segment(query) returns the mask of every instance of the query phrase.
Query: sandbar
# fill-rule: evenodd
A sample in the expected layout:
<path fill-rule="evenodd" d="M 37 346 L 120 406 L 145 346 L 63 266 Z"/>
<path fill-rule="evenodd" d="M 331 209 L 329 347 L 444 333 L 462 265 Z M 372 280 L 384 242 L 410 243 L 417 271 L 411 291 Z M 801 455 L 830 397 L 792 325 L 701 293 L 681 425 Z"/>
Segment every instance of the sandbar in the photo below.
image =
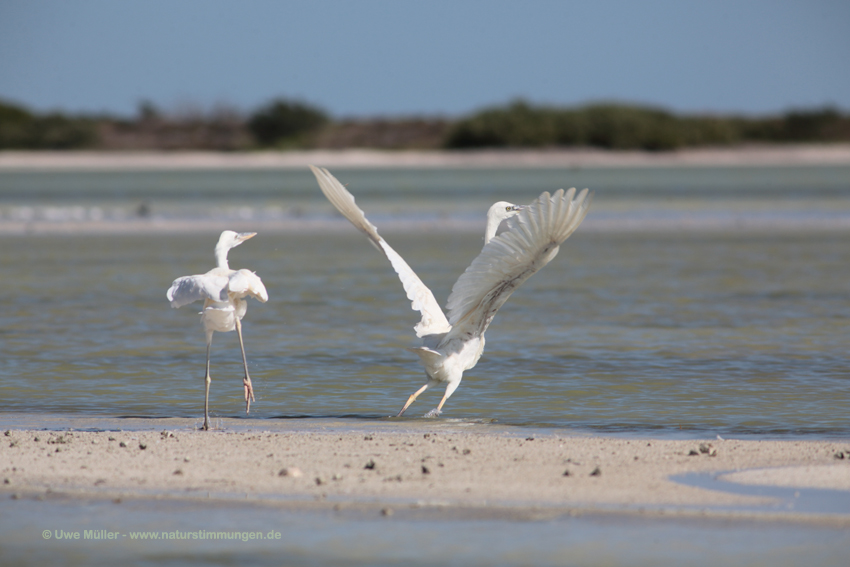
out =
<path fill-rule="evenodd" d="M 757 517 L 771 514 L 770 498 L 685 485 L 670 478 L 688 473 L 728 474 L 724 480 L 736 481 L 734 474 L 744 474 L 742 482 L 850 491 L 850 442 L 818 440 L 661 439 L 499 431 L 487 432 L 486 427 L 461 428 L 422 424 L 407 428 L 298 428 L 298 424 L 279 426 L 271 430 L 234 430 L 226 421 L 216 424 L 222 429 L 198 432 L 190 422 L 176 427 L 173 419 L 162 429 L 102 431 L 11 429 L 0 435 L 0 494 L 13 498 L 51 494 L 111 498 L 242 498 L 275 502 L 313 502 L 330 506 L 428 506 L 494 510 L 518 509 L 638 511 L 642 513 L 727 514 L 755 513 Z M 844 514 L 809 517 L 850 526 L 850 509 Z"/>
<path fill-rule="evenodd" d="M 312 163 L 335 168 L 546 168 L 687 167 L 792 166 L 850 165 L 850 143 L 827 144 L 749 145 L 732 147 L 684 149 L 675 151 L 653 152 L 632 150 L 616 151 L 588 148 L 564 149 L 492 149 L 461 151 L 395 151 L 364 149 L 327 150 L 232 152 L 176 151 L 168 152 L 142 151 L 114 152 L 94 151 L 0 151 L 0 171 L 29 170 L 92 170 L 303 169 Z"/>

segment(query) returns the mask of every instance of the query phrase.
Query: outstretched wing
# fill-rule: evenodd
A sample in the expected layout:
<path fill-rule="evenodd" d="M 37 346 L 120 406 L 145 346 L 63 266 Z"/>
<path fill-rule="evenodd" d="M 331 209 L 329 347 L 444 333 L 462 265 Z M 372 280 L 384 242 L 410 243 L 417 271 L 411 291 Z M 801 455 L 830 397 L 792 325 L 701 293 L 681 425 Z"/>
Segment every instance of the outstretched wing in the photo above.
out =
<path fill-rule="evenodd" d="M 242 296 L 249 295 L 262 302 L 268 301 L 268 295 L 265 287 L 260 278 L 252 271 L 245 269 L 240 269 L 231 275 L 229 281 L 228 288 L 230 292 L 238 294 Z"/>
<path fill-rule="evenodd" d="M 498 310 L 506 301 L 516 288 L 544 266 L 557 254 L 559 246 L 579 225 L 586 215 L 590 200 L 586 188 L 576 198 L 574 188 L 566 192 L 561 188 L 552 196 L 546 191 L 533 203 L 508 220 L 508 230 L 490 240 L 454 285 L 447 304 L 448 318 L 453 329 L 442 341 L 478 336 L 484 333 Z"/>
<path fill-rule="evenodd" d="M 327 169 L 311 166 L 310 167 L 317 179 L 321 189 L 330 202 L 388 258 L 401 281 L 414 310 L 421 312 L 422 319 L 414 328 L 418 337 L 450 331 L 450 325 L 430 290 L 423 283 L 409 266 L 386 242 L 378 233 L 376 227 L 367 220 L 364 213 L 356 206 L 354 198 L 345 188 Z"/>
<path fill-rule="evenodd" d="M 216 301 L 226 301 L 229 281 L 228 277 L 220 275 L 203 274 L 181 277 L 175 280 L 167 292 L 167 297 L 171 303 L 171 308 L 177 308 L 195 301 L 209 299 Z"/>

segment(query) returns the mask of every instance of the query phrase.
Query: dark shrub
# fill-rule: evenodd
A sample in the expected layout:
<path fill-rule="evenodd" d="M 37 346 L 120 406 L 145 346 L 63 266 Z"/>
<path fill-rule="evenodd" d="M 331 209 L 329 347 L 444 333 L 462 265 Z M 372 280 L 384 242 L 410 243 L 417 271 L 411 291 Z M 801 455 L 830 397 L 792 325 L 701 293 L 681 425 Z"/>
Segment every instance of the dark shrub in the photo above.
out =
<path fill-rule="evenodd" d="M 262 107 L 250 117 L 248 124 L 249 129 L 259 144 L 263 146 L 273 146 L 317 130 L 328 122 L 328 117 L 322 110 L 307 104 L 299 102 L 294 102 L 278 99 Z"/>
<path fill-rule="evenodd" d="M 45 115 L 35 115 L 20 106 L 0 102 L 0 149 L 75 149 L 95 146 L 97 138 L 94 122 L 90 119 L 78 117 L 68 117 L 60 113 L 52 113 Z"/>
<path fill-rule="evenodd" d="M 850 118 L 844 118 L 836 109 L 827 107 L 822 109 L 810 111 L 797 110 L 788 112 L 784 117 L 784 138 L 790 141 L 811 141 L 840 139 L 843 131 L 845 138 L 850 131 Z"/>

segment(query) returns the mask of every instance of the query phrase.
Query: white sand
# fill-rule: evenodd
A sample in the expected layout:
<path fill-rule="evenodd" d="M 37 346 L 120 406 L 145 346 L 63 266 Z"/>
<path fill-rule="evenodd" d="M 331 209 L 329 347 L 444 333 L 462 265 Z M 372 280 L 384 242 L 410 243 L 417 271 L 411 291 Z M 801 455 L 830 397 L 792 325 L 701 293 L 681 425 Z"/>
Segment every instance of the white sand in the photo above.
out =
<path fill-rule="evenodd" d="M 94 152 L 86 151 L 42 152 L 0 151 L 0 170 L 29 170 L 190 169 L 302 169 L 313 163 L 333 168 L 356 167 L 372 168 L 409 167 L 426 168 L 437 167 L 596 167 L 754 166 L 850 165 L 850 144 L 805 145 L 749 146 L 726 148 L 689 149 L 670 152 L 614 151 L 590 149 L 513 150 L 435 151 L 387 151 L 362 149 L 273 152 L 218 153 L 210 152 Z"/>
<path fill-rule="evenodd" d="M 457 432 L 436 427 L 432 431 L 359 433 L 348 430 L 310 431 L 299 430 L 251 433 L 173 429 L 169 431 L 101 432 L 13 430 L 0 437 L 0 490 L 10 495 L 41 494 L 45 491 L 110 497 L 241 497 L 357 503 L 441 505 L 468 507 L 627 508 L 667 506 L 682 509 L 718 506 L 749 506 L 767 503 L 766 499 L 686 486 L 670 480 L 672 474 L 763 469 L 726 476 L 730 480 L 787 486 L 810 486 L 850 490 L 850 462 L 834 458 L 850 444 L 825 441 L 666 440 L 544 436 L 532 439 L 513 435 Z"/>

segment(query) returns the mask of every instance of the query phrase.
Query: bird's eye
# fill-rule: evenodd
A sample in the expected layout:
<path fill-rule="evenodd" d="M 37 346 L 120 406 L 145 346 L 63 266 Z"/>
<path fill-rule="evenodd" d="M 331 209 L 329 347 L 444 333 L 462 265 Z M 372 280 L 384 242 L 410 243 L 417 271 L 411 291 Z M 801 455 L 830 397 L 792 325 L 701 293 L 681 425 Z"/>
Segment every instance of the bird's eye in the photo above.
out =
<path fill-rule="evenodd" d="M 507 206 L 506 209 L 507 212 L 509 212 L 513 210 L 513 207 L 509 206 Z"/>

